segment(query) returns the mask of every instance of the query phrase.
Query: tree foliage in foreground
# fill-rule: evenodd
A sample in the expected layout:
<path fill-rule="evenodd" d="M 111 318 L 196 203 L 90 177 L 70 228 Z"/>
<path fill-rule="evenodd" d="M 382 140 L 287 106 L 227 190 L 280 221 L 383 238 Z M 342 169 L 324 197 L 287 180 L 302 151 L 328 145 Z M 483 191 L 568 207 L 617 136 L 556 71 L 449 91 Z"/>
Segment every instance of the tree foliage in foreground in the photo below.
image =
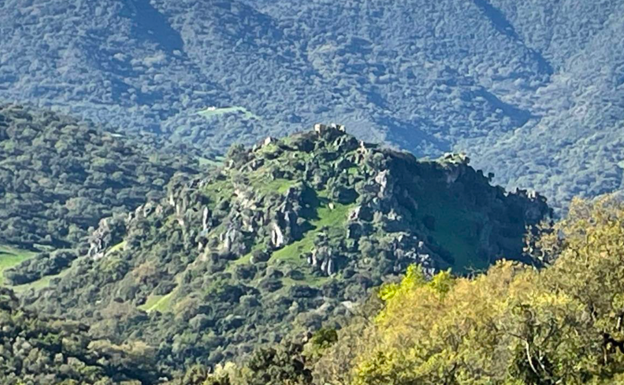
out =
<path fill-rule="evenodd" d="M 556 225 L 555 231 L 539 240 L 537 246 L 542 250 L 547 249 L 557 257 L 552 265 L 540 271 L 517 263 L 500 262 L 483 275 L 472 278 L 453 278 L 446 272 L 440 273 L 427 282 L 416 268 L 411 268 L 401 283 L 382 287 L 379 293 L 386 305 L 356 340 L 343 333 L 340 340 L 316 365 L 316 378 L 319 382 L 365 384 L 546 384 L 617 383 L 624 380 L 624 327 L 624 204 L 612 198 L 605 198 L 593 203 L 577 200 L 573 202 L 568 218 Z M 342 366 L 349 369 L 349 375 L 338 379 L 333 368 Z M 351 357 L 339 355 L 350 343 Z"/>
<path fill-rule="evenodd" d="M 417 267 L 410 267 L 401 283 L 383 285 L 376 294 L 383 303 L 380 311 L 354 317 L 351 325 L 338 332 L 338 341 L 320 346 L 313 337 L 304 349 L 303 359 L 310 370 L 315 384 L 392 385 L 434 384 L 615 384 L 624 382 L 624 204 L 610 196 L 591 203 L 575 199 L 567 217 L 535 243 L 534 250 L 549 254 L 546 259 L 554 262 L 540 270 L 515 262 L 501 261 L 480 276 L 455 278 L 448 272 L 441 272 L 428 281 Z M 229 377 L 219 371 L 220 379 L 245 385 L 240 373 L 253 377 L 254 369 L 247 366 L 236 370 L 229 368 Z M 258 374 L 286 372 L 273 369 L 271 361 Z M 280 383 L 275 376 L 266 383 Z M 294 379 L 291 383 L 311 383 Z M 205 381 L 210 384 L 216 373 Z"/>

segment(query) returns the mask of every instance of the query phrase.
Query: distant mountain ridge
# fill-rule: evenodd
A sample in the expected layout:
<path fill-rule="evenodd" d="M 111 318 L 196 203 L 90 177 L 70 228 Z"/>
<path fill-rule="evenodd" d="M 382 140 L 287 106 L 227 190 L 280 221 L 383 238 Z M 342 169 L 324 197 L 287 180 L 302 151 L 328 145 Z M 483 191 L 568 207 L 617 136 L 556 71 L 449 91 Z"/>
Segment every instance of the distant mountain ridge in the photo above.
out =
<path fill-rule="evenodd" d="M 421 156 L 438 156 L 447 151 L 467 151 L 477 167 L 496 172 L 496 181 L 511 189 L 518 187 L 541 190 L 558 209 L 574 195 L 592 196 L 622 188 L 622 176 L 624 113 L 624 44 L 619 37 L 624 33 L 624 5 L 621 1 L 531 0 L 520 3 L 512 0 L 376 1 L 311 2 L 307 1 L 234 1 L 108 0 L 96 3 L 78 1 L 8 0 L 0 8 L 0 99 L 68 110 L 118 128 L 156 131 L 209 151 L 223 152 L 232 142 L 252 143 L 269 134 L 280 136 L 320 121 L 339 121 L 355 129 L 358 136 L 371 141 L 386 142 Z M 209 106 L 218 108 L 212 115 L 197 114 Z"/>

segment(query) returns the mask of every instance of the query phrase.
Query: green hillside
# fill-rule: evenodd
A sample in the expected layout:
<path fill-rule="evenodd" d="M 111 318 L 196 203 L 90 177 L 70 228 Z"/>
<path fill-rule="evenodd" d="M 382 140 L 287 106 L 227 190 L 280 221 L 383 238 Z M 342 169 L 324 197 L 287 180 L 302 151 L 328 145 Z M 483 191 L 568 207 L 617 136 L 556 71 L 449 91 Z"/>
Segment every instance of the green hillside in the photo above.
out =
<path fill-rule="evenodd" d="M 56 247 L 75 247 L 86 237 L 89 227 L 97 226 L 101 218 L 116 213 L 131 210 L 148 200 L 158 200 L 164 195 L 163 190 L 171 176 L 178 171 L 194 172 L 195 163 L 184 157 L 158 149 L 152 137 L 135 135 L 121 135 L 63 115 L 11 105 L 0 106 L 0 244 L 9 244 L 25 248 L 32 248 L 38 244 Z"/>
<path fill-rule="evenodd" d="M 624 288 L 624 204 L 618 195 L 608 195 L 592 201 L 574 200 L 565 219 L 547 228 L 528 243 L 534 257 L 547 263 L 542 269 L 511 261 L 499 261 L 486 272 L 466 277 L 455 277 L 446 270 L 428 278 L 416 265 L 410 266 L 400 281 L 383 284 L 366 302 L 350 308 L 352 316 L 341 329 L 326 327 L 301 339 L 289 339 L 276 344 L 261 346 L 242 364 L 229 363 L 211 368 L 204 366 L 190 367 L 179 379 L 180 384 L 219 384 L 256 385 L 269 384 L 314 385 L 335 384 L 347 385 L 528 384 L 582 384 L 605 385 L 624 383 L 624 341 L 622 333 L 622 305 L 621 294 Z"/>
<path fill-rule="evenodd" d="M 32 257 L 34 254 L 33 252 L 24 250 L 20 250 L 9 246 L 4 246 L 0 245 L 0 286 L 4 285 L 4 277 L 3 272 L 7 269 L 11 268 Z"/>
<path fill-rule="evenodd" d="M 215 168 L 200 176 L 177 175 L 169 182 L 164 199 L 145 203 L 132 212 L 103 219 L 89 238 L 89 251 L 71 262 L 71 267 L 44 289 L 37 281 L 21 293 L 25 301 L 42 312 L 90 322 L 94 336 L 105 336 L 117 343 L 134 339 L 157 347 L 159 363 L 180 369 L 194 363 L 216 364 L 225 360 L 242 360 L 256 347 L 275 342 L 290 336 L 300 336 L 331 324 L 349 312 L 346 304 L 357 303 L 366 298 L 371 289 L 403 272 L 409 264 L 420 264 L 427 276 L 451 267 L 457 274 L 482 269 L 501 257 L 526 260 L 522 250 L 525 232 L 551 213 L 543 198 L 522 191 L 511 193 L 490 185 L 488 177 L 468 166 L 468 158 L 453 154 L 437 161 L 419 161 L 411 155 L 360 142 L 337 125 L 318 125 L 315 130 L 280 139 L 269 138 L 250 149 L 233 145 L 220 168 Z M 65 260 L 59 250 L 11 272 L 12 281 L 28 281 L 34 266 L 48 266 L 51 261 Z"/>
<path fill-rule="evenodd" d="M 6 385 L 21 384 L 139 384 L 156 383 L 160 374 L 155 365 L 153 350 L 145 344 L 131 343 L 116 345 L 105 339 L 95 340 L 88 335 L 88 326 L 75 322 L 69 322 L 43 317 L 20 307 L 18 299 L 11 290 L 0 287 L 0 324 L 3 328 L 0 332 L 0 384 Z"/>

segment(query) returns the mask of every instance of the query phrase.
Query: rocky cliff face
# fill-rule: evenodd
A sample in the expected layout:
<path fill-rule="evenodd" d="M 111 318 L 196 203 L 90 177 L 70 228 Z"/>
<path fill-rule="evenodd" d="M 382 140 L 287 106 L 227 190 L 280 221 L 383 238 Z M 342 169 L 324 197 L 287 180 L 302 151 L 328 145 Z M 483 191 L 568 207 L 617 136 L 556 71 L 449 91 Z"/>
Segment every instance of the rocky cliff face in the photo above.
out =
<path fill-rule="evenodd" d="M 490 177 L 470 167 L 467 157 L 451 154 L 438 161 L 419 161 L 411 155 L 358 141 L 339 125 L 317 125 L 313 131 L 296 134 L 280 140 L 268 138 L 252 148 L 232 147 L 223 166 L 198 177 L 177 176 L 169 183 L 167 195 L 160 203 L 148 203 L 130 214 L 123 224 L 105 219 L 93 236 L 90 258 L 79 258 L 63 278 L 55 280 L 44 296 L 31 297 L 36 307 L 54 313 L 62 310 L 74 317 L 87 317 L 101 333 L 127 339 L 131 336 L 159 345 L 162 360 L 178 365 L 189 359 L 213 363 L 243 355 L 257 344 L 280 339 L 290 333 L 304 333 L 347 312 L 343 302 L 363 300 L 369 289 L 402 272 L 411 264 L 418 264 L 429 274 L 448 267 L 459 273 L 484 268 L 499 257 L 523 260 L 522 249 L 524 234 L 551 214 L 544 198 L 537 194 L 520 191 L 511 194 L 489 184 Z"/>

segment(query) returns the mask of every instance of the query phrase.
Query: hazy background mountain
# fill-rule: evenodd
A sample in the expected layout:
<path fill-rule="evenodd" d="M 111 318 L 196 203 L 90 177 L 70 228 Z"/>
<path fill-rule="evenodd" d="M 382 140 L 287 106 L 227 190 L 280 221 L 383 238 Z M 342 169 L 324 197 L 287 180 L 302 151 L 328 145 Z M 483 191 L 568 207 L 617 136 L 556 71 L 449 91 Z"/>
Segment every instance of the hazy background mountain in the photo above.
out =
<path fill-rule="evenodd" d="M 622 187 L 622 176 L 624 113 L 624 2 L 618 1 L 529 0 L 520 3 L 511 0 L 437 1 L 240 1 L 103 0 L 99 2 L 56 0 L 8 0 L 0 3 L 0 100 L 50 106 L 124 129 L 162 132 L 175 141 L 182 140 L 210 151 L 221 151 L 233 141 L 249 142 L 262 136 L 300 130 L 317 121 L 340 121 L 359 137 L 387 142 L 425 156 L 452 150 L 467 151 L 475 166 L 498 173 L 496 181 L 510 188 L 518 186 L 539 189 L 558 206 L 574 195 L 594 195 Z"/>

